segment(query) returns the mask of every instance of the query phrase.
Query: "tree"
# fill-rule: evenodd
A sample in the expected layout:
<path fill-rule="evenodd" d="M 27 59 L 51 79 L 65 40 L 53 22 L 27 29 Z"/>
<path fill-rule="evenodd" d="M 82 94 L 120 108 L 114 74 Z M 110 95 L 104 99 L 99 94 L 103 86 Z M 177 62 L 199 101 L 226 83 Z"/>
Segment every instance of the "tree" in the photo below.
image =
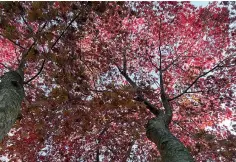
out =
<path fill-rule="evenodd" d="M 228 9 L 224 7 L 217 7 L 215 2 L 204 8 L 196 8 L 188 2 L 150 2 L 127 3 L 120 2 L 114 3 L 103 2 L 83 3 L 25 3 L 7 3 L 2 5 L 1 13 L 5 22 L 1 28 L 2 37 L 6 38 L 10 49 L 13 43 L 19 54 L 28 46 L 22 55 L 19 64 L 25 66 L 24 71 L 29 82 L 25 85 L 26 97 L 22 107 L 23 118 L 17 122 L 12 132 L 14 135 L 3 141 L 2 154 L 11 153 L 9 158 L 26 160 L 31 159 L 42 161 L 74 161 L 82 160 L 125 161 L 129 159 L 135 161 L 147 161 L 154 160 L 158 155 L 157 151 L 146 137 L 144 126 L 149 119 L 146 129 L 148 139 L 155 143 L 164 161 L 193 161 L 192 156 L 198 161 L 208 159 L 224 158 L 228 160 L 235 158 L 233 154 L 235 146 L 227 142 L 235 137 L 218 125 L 225 119 L 233 120 L 232 109 L 235 104 L 233 91 L 235 86 L 235 56 L 232 44 L 234 40 L 229 29 L 230 22 Z M 32 69 L 41 59 L 43 63 L 40 69 L 32 76 Z M 215 148 L 227 148 L 227 151 L 217 152 Z M 36 80 L 34 76 L 38 76 L 43 68 L 43 72 Z M 7 55 L 12 58 L 13 52 Z M 16 65 L 10 64 L 16 69 Z M 12 15 L 11 9 L 15 11 Z"/>

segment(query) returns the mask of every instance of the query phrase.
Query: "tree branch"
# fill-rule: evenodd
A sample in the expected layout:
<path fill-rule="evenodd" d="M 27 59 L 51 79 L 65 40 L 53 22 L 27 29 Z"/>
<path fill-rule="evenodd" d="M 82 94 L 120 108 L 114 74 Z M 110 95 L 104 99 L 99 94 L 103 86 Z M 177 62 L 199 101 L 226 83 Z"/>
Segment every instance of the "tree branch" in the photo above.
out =
<path fill-rule="evenodd" d="M 22 69 L 21 70 L 24 68 L 26 60 L 27 55 L 28 55 L 35 44 L 36 44 L 37 40 L 34 38 L 33 37 L 34 41 L 27 50 L 28 51 L 25 51 L 22 55 L 20 64 L 18 69 Z M 47 22 L 46 21 L 40 30 L 40 24 L 37 31 L 35 35 L 36 35 L 41 32 L 42 32 L 42 31 L 46 26 Z"/>
<path fill-rule="evenodd" d="M 188 93 L 188 90 L 202 77 L 210 73 L 211 72 L 212 72 L 218 68 L 231 67 L 236 66 L 234 65 L 220 65 L 225 61 L 227 61 L 227 59 L 231 59 L 231 57 L 228 57 L 218 63 L 217 65 L 208 71 L 204 73 L 201 75 L 200 75 L 196 78 L 195 79 L 183 92 L 176 96 L 168 100 L 171 101 L 180 97 L 186 93 Z M 232 57 L 235 56 L 233 53 Z"/>
<path fill-rule="evenodd" d="M 186 93 L 200 78 L 204 76 L 218 68 L 219 68 L 219 65 L 216 65 L 215 67 L 206 72 L 201 75 L 200 75 L 196 78 L 195 79 L 183 92 L 176 96 L 168 100 L 171 101 L 180 97 Z"/>
<path fill-rule="evenodd" d="M 25 23 L 27 27 L 33 35 L 33 33 L 34 33 L 32 28 L 25 19 L 23 15 L 21 15 L 21 19 L 22 18 L 24 23 Z"/>
<path fill-rule="evenodd" d="M 185 92 L 188 93 L 204 93 L 204 91 L 192 91 L 190 92 Z"/>
<path fill-rule="evenodd" d="M 161 70 L 162 72 L 162 65 L 161 67 L 162 62 L 162 58 L 161 49 L 161 18 L 160 20 L 159 33 L 159 44 L 158 48 L 160 60 L 159 65 L 160 63 L 159 67 L 160 71 L 160 78 L 162 74 Z"/>
<path fill-rule="evenodd" d="M 124 51 L 123 56 L 123 70 L 126 74 L 127 68 L 127 62 L 126 57 L 126 53 Z"/>
<path fill-rule="evenodd" d="M 122 162 L 127 162 L 129 157 L 130 157 L 130 154 L 132 150 L 132 148 L 135 142 L 135 140 L 134 140 L 132 141 L 131 141 L 129 145 L 126 153 L 124 158 L 123 158 Z"/>
<path fill-rule="evenodd" d="M 97 144 L 100 144 L 100 140 L 102 139 L 100 139 L 103 134 L 107 131 L 109 127 L 108 127 L 110 123 L 108 125 L 107 123 L 107 127 L 106 125 L 100 133 L 97 141 Z M 99 147 L 98 145 L 96 152 L 96 162 L 99 162 L 100 161 L 99 157 L 100 153 Z"/>
<path fill-rule="evenodd" d="M 1 65 L 7 69 L 11 71 L 12 69 L 4 64 L 2 63 L 0 63 L 0 65 Z"/>
<path fill-rule="evenodd" d="M 66 31 L 75 20 L 79 17 L 80 13 L 78 13 L 69 23 L 67 26 L 62 32 L 52 45 L 50 48 L 52 50 L 57 43 L 59 41 Z"/>
<path fill-rule="evenodd" d="M 160 20 L 159 37 L 159 43 L 160 41 L 159 45 L 158 50 L 159 48 L 160 65 L 159 64 L 160 68 L 160 87 L 161 99 L 163 106 L 165 110 L 165 117 L 166 125 L 168 126 L 170 123 L 172 119 L 173 114 L 172 111 L 172 107 L 168 100 L 168 98 L 165 92 L 164 85 L 162 66 L 161 63 L 162 65 L 162 61 L 161 44 L 161 18 Z"/>
<path fill-rule="evenodd" d="M 152 113 L 156 116 L 159 115 L 160 111 L 159 109 L 158 109 L 147 100 L 144 98 L 140 89 L 137 85 L 127 74 L 128 73 L 123 72 L 117 64 L 116 65 L 116 66 L 121 74 L 123 75 L 128 82 L 135 90 L 137 94 L 138 98 L 135 100 L 139 101 L 144 102 L 144 103 L 151 112 Z"/>
<path fill-rule="evenodd" d="M 45 59 L 44 59 L 42 64 L 41 67 L 36 75 L 27 81 L 23 83 L 25 84 L 29 84 L 28 83 L 36 78 L 42 71 L 44 67 L 45 61 Z"/>
<path fill-rule="evenodd" d="M 36 39 L 30 46 L 27 50 L 28 51 L 25 51 L 22 55 L 21 61 L 18 69 L 23 69 L 25 65 L 26 59 L 27 56 L 33 47 L 36 43 Z"/>
<path fill-rule="evenodd" d="M 53 44 L 50 48 L 52 50 L 53 48 L 61 38 L 69 27 L 76 19 L 79 15 L 78 13 L 70 22 L 68 25 L 63 31 L 60 35 L 55 41 Z M 31 45 L 29 49 L 27 50 L 25 54 L 22 55 L 22 60 L 19 67 L 20 68 L 22 69 L 24 67 L 25 63 L 25 59 L 28 54 L 32 48 L 36 43 L 36 39 Z M 45 63 L 45 58 L 44 60 L 41 67 L 36 75 L 27 81 L 23 83 L 25 84 L 29 84 L 28 83 L 36 78 L 42 71 Z M 37 33 L 42 31 L 46 26 L 47 22 L 43 25 L 42 29 L 37 31 Z"/>
<path fill-rule="evenodd" d="M 0 33 L 0 35 L 4 38 L 8 40 L 14 44 L 22 49 L 24 49 L 25 51 L 26 48 L 22 46 L 18 43 L 17 43 L 11 39 L 4 35 Z"/>
<path fill-rule="evenodd" d="M 179 60 L 180 57 L 194 57 L 192 56 L 183 56 L 181 55 L 189 51 L 195 44 L 200 38 L 200 35 L 198 39 L 196 39 L 196 40 L 190 47 L 183 52 L 178 55 L 175 59 L 174 58 L 170 64 L 169 64 L 162 70 L 163 72 L 169 69 L 175 62 Z"/>
<path fill-rule="evenodd" d="M 157 71 L 160 71 L 159 67 L 152 62 L 152 59 L 149 55 L 148 57 L 148 52 L 146 48 L 146 54 L 148 58 L 152 65 L 153 66 L 155 67 Z M 146 46 L 148 46 L 148 43 L 146 39 Z"/>

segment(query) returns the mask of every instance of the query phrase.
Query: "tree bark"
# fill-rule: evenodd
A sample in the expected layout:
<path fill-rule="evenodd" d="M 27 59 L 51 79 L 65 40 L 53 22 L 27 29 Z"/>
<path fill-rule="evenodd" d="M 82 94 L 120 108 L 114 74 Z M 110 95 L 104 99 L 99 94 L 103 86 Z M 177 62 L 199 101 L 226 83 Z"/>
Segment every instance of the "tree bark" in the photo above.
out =
<path fill-rule="evenodd" d="M 146 128 L 147 132 L 147 136 L 151 141 L 155 143 L 161 155 L 162 161 L 165 162 L 193 162 L 194 160 L 185 146 L 170 132 L 168 126 L 167 126 L 165 117 L 164 113 L 160 113 L 156 118 L 150 120 L 148 123 Z"/>
<path fill-rule="evenodd" d="M 0 142 L 4 137 L 8 132 L 9 132 L 16 120 L 19 114 L 21 108 L 21 104 L 25 95 L 24 93 L 23 82 L 23 72 L 19 70 L 15 71 L 11 71 L 4 74 L 0 79 Z"/>

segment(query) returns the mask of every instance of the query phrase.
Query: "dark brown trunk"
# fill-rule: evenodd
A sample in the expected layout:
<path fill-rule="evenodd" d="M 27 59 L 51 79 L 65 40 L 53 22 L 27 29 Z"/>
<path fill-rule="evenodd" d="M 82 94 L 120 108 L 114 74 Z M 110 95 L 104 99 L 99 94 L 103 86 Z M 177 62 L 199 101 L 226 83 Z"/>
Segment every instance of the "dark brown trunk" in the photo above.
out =
<path fill-rule="evenodd" d="M 24 96 L 23 80 L 23 76 L 18 73 L 19 72 L 13 71 L 12 71 L 5 73 L 0 79 L 1 80 L 0 85 L 0 142 L 4 137 L 8 132 L 9 132 L 16 120 L 19 114 L 21 108 L 21 104 L 23 100 Z"/>
<path fill-rule="evenodd" d="M 155 143 L 161 155 L 162 161 L 165 162 L 193 162 L 194 160 L 190 154 L 187 148 L 170 132 L 168 126 L 167 128 L 165 116 L 162 112 L 159 116 L 149 121 L 147 125 L 147 136 L 151 141 Z"/>

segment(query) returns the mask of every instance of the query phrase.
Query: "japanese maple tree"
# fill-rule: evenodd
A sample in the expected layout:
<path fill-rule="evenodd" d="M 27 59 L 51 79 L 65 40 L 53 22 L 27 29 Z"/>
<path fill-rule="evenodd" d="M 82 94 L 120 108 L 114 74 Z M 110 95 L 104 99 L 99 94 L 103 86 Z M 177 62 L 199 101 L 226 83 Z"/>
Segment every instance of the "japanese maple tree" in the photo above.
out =
<path fill-rule="evenodd" d="M 172 107 L 173 113 L 173 122 L 180 128 L 171 127 L 174 131 L 178 131 L 177 136 L 186 144 L 193 144 L 202 149 L 210 148 L 202 141 L 194 140 L 192 136 L 200 134 L 201 137 L 205 136 L 213 138 L 212 133 L 221 138 L 222 134 L 218 125 L 225 119 L 233 119 L 232 112 L 234 94 L 233 93 L 235 78 L 235 56 L 232 44 L 235 39 L 230 39 L 229 24 L 229 14 L 227 8 L 216 7 L 216 3 L 213 3 L 206 8 L 197 9 L 189 3 L 166 2 L 160 3 L 151 3 L 143 2 L 141 3 L 130 3 L 133 9 L 125 10 L 119 5 L 115 6 L 110 4 L 110 12 L 106 12 L 103 16 L 94 14 L 93 26 L 90 30 L 94 31 L 95 38 L 91 35 L 86 38 L 95 43 L 90 46 L 91 57 L 100 69 L 106 69 L 102 73 L 101 82 L 111 84 L 115 79 L 119 82 L 117 86 L 124 84 L 129 84 L 136 93 L 136 99 L 144 103 L 153 114 L 158 114 L 158 108 L 163 106 L 167 115 L 172 111 L 165 107 Z M 201 154 L 198 160 L 209 158 L 209 151 L 206 155 Z M 210 127 L 213 131 L 205 132 L 205 127 Z M 232 72 L 232 77 L 223 77 L 225 73 L 227 75 Z M 224 139 L 231 132 L 224 132 Z M 186 133 L 191 137 L 186 137 L 181 133 Z M 228 103 L 224 108 L 222 102 Z M 229 86 L 226 91 L 224 84 Z M 171 148 L 167 146 L 162 146 L 168 149 Z M 89 50 L 85 53 L 89 56 Z M 212 154 L 213 160 L 216 155 Z M 203 117 L 200 121 L 198 117 Z"/>
<path fill-rule="evenodd" d="M 229 9 L 235 7 L 233 3 L 223 3 L 220 7 L 219 3 L 212 3 L 204 8 L 197 8 L 188 2 L 46 2 L 22 2 L 18 3 L 0 3 L 1 14 L 0 37 L 1 50 L 0 65 L 1 69 L 11 70 L 2 76 L 3 84 L 8 86 L 7 73 L 24 71 L 23 82 L 11 80 L 11 86 L 18 87 L 18 82 L 25 89 L 26 95 L 23 102 L 21 112 L 9 136 L 5 137 L 1 145 L 1 154 L 12 160 L 33 161 L 151 161 L 161 158 L 165 161 L 193 161 L 193 157 L 197 161 L 212 160 L 231 161 L 235 159 L 235 144 L 231 142 L 236 138 L 228 129 L 221 125 L 225 121 L 236 121 L 233 115 L 235 104 L 235 29 L 233 25 L 235 18 Z"/>

